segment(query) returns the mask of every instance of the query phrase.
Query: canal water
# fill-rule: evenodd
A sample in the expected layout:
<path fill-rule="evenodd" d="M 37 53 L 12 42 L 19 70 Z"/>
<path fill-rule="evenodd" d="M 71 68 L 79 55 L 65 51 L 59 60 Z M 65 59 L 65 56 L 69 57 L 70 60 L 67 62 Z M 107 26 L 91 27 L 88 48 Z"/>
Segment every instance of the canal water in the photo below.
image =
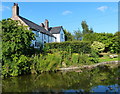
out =
<path fill-rule="evenodd" d="M 94 94 L 94 93 L 99 92 L 105 92 L 108 94 L 110 93 L 108 92 L 112 92 L 116 94 L 120 94 L 120 79 L 119 75 L 120 71 L 118 68 L 110 69 L 112 68 L 94 68 L 96 69 L 88 70 L 84 70 L 83 72 L 75 71 L 66 71 L 63 72 L 59 71 L 60 72 L 45 73 L 34 75 L 27 75 L 16 77 L 11 77 L 3 80 L 2 83 L 3 86 L 2 89 L 3 94 L 6 92 L 30 92 L 34 94 L 34 93 L 38 92 L 45 93 L 49 93 L 49 94 L 53 93 L 57 93 L 62 92 L 61 94 L 65 94 L 69 92 L 72 93 L 81 94 L 84 92 L 90 92 Z"/>

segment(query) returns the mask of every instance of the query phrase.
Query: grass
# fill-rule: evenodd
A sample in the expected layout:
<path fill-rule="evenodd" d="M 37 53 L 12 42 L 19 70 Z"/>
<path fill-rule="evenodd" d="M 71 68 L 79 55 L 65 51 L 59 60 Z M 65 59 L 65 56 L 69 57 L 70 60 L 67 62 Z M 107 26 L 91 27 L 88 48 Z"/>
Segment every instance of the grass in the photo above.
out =
<path fill-rule="evenodd" d="M 112 61 L 117 61 L 119 59 L 117 58 L 110 58 L 107 54 L 103 54 L 103 55 L 104 56 L 99 58 L 99 62 L 103 62 Z"/>

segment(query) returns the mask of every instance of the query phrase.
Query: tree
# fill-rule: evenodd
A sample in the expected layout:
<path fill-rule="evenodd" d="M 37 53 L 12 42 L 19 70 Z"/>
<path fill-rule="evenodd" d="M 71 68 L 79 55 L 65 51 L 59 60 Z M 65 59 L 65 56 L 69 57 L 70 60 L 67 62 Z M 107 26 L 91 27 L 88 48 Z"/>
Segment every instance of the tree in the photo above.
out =
<path fill-rule="evenodd" d="M 65 41 L 72 41 L 73 39 L 73 35 L 65 29 L 63 30 L 65 34 Z"/>
<path fill-rule="evenodd" d="M 79 28 L 78 30 L 74 31 L 74 38 L 77 40 L 81 40 L 83 35 L 81 31 L 80 30 Z"/>
<path fill-rule="evenodd" d="M 110 51 L 113 53 L 120 53 L 120 32 L 119 31 L 115 33 L 112 39 L 112 43 L 110 47 Z"/>
<path fill-rule="evenodd" d="M 82 33 L 84 34 L 93 33 L 93 29 L 91 27 L 89 30 L 89 27 L 86 22 L 87 21 L 82 21 L 81 25 L 83 30 Z"/>
<path fill-rule="evenodd" d="M 26 27 L 21 24 L 17 21 L 14 21 L 10 19 L 5 20 L 7 19 L 1 21 L 2 25 L 2 42 L 3 50 L 2 48 L 3 54 L 3 55 L 7 56 L 11 56 L 13 54 L 19 54 L 17 55 L 21 54 L 25 54 L 24 55 L 28 54 L 28 50 L 30 49 L 31 40 L 35 39 L 34 38 L 34 35 L 31 30 L 28 30 L 27 27 Z M 17 24 L 19 23 L 19 25 Z"/>
<path fill-rule="evenodd" d="M 23 73 L 29 72 L 30 68 L 30 64 L 29 60 L 27 56 L 30 56 L 31 50 L 31 46 L 30 48 L 31 41 L 35 39 L 34 36 L 34 32 L 33 34 L 31 30 L 28 30 L 28 27 L 23 26 L 20 22 L 12 20 L 13 19 L 5 19 L 1 21 L 0 22 L 2 25 L 2 36 L 1 34 L 2 40 L 2 70 L 3 68 L 2 73 L 2 75 L 5 76 L 16 76 Z"/>

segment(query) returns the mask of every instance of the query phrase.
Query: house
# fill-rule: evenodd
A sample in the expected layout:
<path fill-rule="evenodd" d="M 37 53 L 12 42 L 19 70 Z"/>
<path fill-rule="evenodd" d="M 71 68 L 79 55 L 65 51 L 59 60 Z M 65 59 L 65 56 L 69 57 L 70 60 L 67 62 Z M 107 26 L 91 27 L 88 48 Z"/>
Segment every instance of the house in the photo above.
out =
<path fill-rule="evenodd" d="M 49 27 L 49 21 L 46 19 L 44 23 L 41 23 L 41 25 L 39 25 L 19 15 L 19 7 L 17 3 L 14 3 L 13 7 L 12 8 L 12 18 L 13 20 L 17 20 L 21 22 L 24 26 L 28 26 L 28 29 L 32 30 L 32 31 L 35 35 L 36 40 L 32 40 L 32 42 L 31 46 L 34 46 L 34 48 L 39 48 L 42 43 L 44 46 L 44 43 L 59 42 L 64 42 L 65 40 L 64 31 L 63 33 L 63 28 L 62 26 L 54 27 Z"/>

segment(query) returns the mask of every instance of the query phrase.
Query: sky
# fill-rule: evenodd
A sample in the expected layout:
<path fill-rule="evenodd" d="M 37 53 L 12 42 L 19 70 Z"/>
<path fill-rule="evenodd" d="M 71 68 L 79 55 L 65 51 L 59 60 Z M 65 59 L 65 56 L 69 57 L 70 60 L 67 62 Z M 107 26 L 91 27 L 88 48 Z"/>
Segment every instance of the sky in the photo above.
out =
<path fill-rule="evenodd" d="M 85 20 L 90 28 L 93 28 L 94 32 L 101 33 L 101 32 L 112 33 L 116 33 L 114 32 L 118 31 L 118 2 L 17 2 L 19 6 L 20 11 L 19 15 L 30 20 L 37 24 L 39 24 L 45 21 L 45 19 L 48 19 L 49 21 L 50 27 L 61 26 L 63 26 L 63 28 L 68 30 L 68 31 L 72 33 L 79 28 L 82 32 L 81 23 L 84 19 Z M 2 6 L 0 6 L 0 11 L 2 14 L 2 19 L 10 18 L 12 15 L 12 7 L 14 2 L 2 2 Z"/>

